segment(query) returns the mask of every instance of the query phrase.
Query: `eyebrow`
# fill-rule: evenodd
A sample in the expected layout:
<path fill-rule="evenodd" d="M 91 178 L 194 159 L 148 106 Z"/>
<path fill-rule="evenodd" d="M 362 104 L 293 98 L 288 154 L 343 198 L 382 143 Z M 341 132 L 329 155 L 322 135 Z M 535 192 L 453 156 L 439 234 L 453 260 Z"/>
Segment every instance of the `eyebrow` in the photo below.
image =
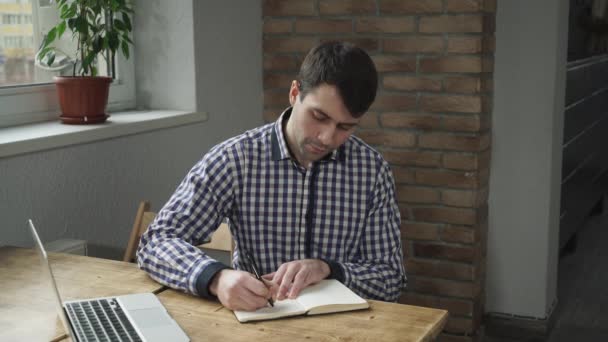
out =
<path fill-rule="evenodd" d="M 359 123 L 357 122 L 337 122 L 337 126 L 344 126 L 355 127 L 359 125 Z M 315 110 L 324 116 L 328 118 L 332 118 L 329 115 L 319 108 L 313 107 L 314 109 Z M 332 119 L 333 121 L 333 118 Z"/>

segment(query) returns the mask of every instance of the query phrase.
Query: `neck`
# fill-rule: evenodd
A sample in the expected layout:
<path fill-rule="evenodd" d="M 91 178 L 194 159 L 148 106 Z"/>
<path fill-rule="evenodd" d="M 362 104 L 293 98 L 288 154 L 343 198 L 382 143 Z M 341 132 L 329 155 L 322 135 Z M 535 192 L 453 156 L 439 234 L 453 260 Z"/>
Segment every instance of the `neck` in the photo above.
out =
<path fill-rule="evenodd" d="M 286 144 L 290 154 L 296 161 L 300 165 L 306 168 L 309 168 L 311 163 L 303 159 L 299 152 L 297 144 L 295 140 L 295 134 L 293 134 L 294 127 L 293 126 L 293 121 L 290 120 L 290 116 L 287 121 L 283 121 L 282 126 L 283 134 L 285 138 Z"/>

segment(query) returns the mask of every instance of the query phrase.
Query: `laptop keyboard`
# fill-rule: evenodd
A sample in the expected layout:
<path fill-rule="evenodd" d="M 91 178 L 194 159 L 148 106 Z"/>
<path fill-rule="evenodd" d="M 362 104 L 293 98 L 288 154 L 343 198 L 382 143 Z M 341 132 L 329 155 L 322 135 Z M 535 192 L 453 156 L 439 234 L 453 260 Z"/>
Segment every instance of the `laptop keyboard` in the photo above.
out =
<path fill-rule="evenodd" d="M 105 299 L 91 300 L 86 301 L 66 303 L 66 310 L 71 322 L 78 341 L 84 342 L 93 341 L 121 341 L 128 341 L 133 342 L 142 341 L 120 306 L 113 297 Z"/>

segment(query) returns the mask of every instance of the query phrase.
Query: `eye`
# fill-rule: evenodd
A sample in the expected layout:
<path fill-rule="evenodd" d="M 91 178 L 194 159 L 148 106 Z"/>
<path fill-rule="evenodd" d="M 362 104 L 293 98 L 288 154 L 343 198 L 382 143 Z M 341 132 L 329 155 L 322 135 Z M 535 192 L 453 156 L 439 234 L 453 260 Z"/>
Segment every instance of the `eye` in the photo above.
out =
<path fill-rule="evenodd" d="M 338 125 L 337 128 L 343 131 L 349 131 L 355 128 L 357 126 L 355 125 Z"/>
<path fill-rule="evenodd" d="M 325 115 L 320 113 L 321 112 L 315 111 L 313 109 L 313 116 L 316 120 L 321 121 L 327 119 L 327 115 L 326 117 Z"/>

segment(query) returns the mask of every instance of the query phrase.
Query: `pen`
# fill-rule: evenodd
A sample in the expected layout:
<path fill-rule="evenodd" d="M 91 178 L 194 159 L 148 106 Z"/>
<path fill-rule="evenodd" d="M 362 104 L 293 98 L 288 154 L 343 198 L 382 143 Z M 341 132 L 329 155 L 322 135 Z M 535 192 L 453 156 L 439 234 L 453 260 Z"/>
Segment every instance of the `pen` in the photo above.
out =
<path fill-rule="evenodd" d="M 247 249 L 244 251 L 245 255 L 246 263 L 250 266 L 253 272 L 252 272 L 258 280 L 265 284 L 264 280 L 263 280 L 258 271 L 257 265 L 256 265 L 255 261 L 252 256 Z M 268 302 L 273 308 L 274 306 L 274 302 L 272 298 L 268 298 Z"/>

